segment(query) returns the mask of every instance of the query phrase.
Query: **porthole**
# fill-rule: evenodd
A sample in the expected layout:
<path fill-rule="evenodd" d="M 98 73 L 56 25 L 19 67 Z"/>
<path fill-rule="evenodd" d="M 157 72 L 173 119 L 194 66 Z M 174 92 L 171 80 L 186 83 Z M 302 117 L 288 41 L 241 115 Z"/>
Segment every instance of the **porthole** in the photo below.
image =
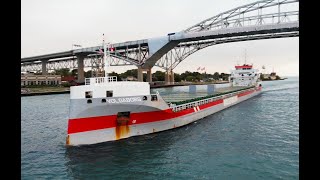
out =
<path fill-rule="evenodd" d="M 92 91 L 86 91 L 85 93 L 85 97 L 88 98 L 92 98 Z"/>
<path fill-rule="evenodd" d="M 106 103 L 106 99 L 102 99 L 101 101 L 102 103 Z"/>
<path fill-rule="evenodd" d="M 92 101 L 93 100 L 89 99 L 88 98 L 87 103 L 92 103 Z"/>

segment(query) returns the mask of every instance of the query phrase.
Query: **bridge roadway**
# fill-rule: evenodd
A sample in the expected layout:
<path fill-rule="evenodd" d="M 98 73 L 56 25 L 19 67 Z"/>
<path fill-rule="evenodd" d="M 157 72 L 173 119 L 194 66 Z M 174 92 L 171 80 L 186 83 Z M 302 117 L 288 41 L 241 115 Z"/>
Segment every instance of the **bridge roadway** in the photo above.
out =
<path fill-rule="evenodd" d="M 34 62 L 39 61 L 52 59 L 52 60 L 61 58 L 66 58 L 79 55 L 80 54 L 87 55 L 98 52 L 99 49 L 103 49 L 103 46 L 93 46 L 95 47 L 90 47 L 72 50 L 61 52 L 43 55 L 36 56 L 30 57 L 21 58 L 21 62 L 23 63 L 28 62 Z M 111 46 L 116 48 L 118 51 L 121 50 L 129 48 L 127 49 L 132 49 L 140 47 L 147 47 L 148 45 L 147 39 L 142 39 L 144 40 L 130 41 L 119 43 L 111 44 Z"/>
<path fill-rule="evenodd" d="M 190 53 L 176 58 L 175 61 L 176 65 L 189 55 L 200 49 L 211 45 L 224 43 L 257 39 L 261 39 L 285 37 L 294 37 L 299 35 L 299 21 L 285 22 L 278 21 L 277 23 L 260 23 L 253 25 L 245 25 L 245 21 L 244 16 L 245 12 L 243 10 L 241 18 L 228 20 L 229 22 L 233 21 L 241 24 L 233 27 L 228 26 L 224 28 L 211 28 L 215 25 L 219 27 L 219 23 L 211 23 L 210 28 L 206 29 L 202 28 L 205 23 L 196 25 L 186 30 L 159 37 L 112 44 L 110 46 L 116 49 L 113 51 L 109 51 L 111 57 L 119 59 L 127 63 L 138 66 L 138 80 L 142 81 L 142 75 L 143 71 L 147 71 L 147 78 L 150 83 L 151 81 L 151 69 L 162 58 L 171 51 L 179 47 L 188 46 L 197 44 L 197 49 Z M 77 59 L 78 77 L 78 81 L 84 82 L 84 66 L 83 59 L 95 54 L 96 56 L 99 50 L 104 48 L 101 46 L 93 46 L 95 47 L 90 47 L 55 53 L 30 57 L 21 58 L 21 66 L 27 66 L 33 64 L 42 64 L 42 73 L 47 74 L 47 63 Z M 271 6 L 282 5 L 279 3 L 274 3 L 274 0 L 265 0 L 249 4 L 235 9 L 240 11 L 240 8 L 246 7 L 246 9 L 252 8 L 254 5 L 258 4 L 257 9 L 265 7 L 267 3 Z M 173 82 L 173 64 L 166 66 L 167 74 L 166 81 Z M 289 15 L 298 15 L 297 11 L 292 11 L 288 12 L 279 12 L 273 14 L 280 19 L 280 16 L 286 17 Z M 299 2 L 294 0 L 282 0 L 282 4 L 288 3 Z M 259 22 L 263 15 L 260 12 L 260 15 L 256 17 Z M 190 30 L 195 27 L 201 30 L 194 31 Z M 270 18 L 270 14 L 266 14 L 265 17 Z M 270 5 L 271 1 L 275 5 Z M 239 20 L 243 20 L 242 24 Z"/>

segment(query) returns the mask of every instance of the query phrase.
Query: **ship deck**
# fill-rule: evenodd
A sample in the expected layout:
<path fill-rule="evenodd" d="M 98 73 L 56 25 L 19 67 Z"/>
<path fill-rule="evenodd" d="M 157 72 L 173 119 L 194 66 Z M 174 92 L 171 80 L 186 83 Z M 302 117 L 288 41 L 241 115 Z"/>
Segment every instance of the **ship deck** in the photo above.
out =
<path fill-rule="evenodd" d="M 252 88 L 252 86 L 248 87 L 249 86 L 239 86 L 237 87 L 230 87 L 216 88 L 214 92 L 210 93 L 209 93 L 206 91 L 197 91 L 194 93 L 187 92 L 183 92 L 168 94 L 160 94 L 164 101 L 165 101 L 169 104 L 171 103 L 177 105 L 187 103 L 194 101 L 200 100 L 207 97 L 213 97 L 229 93 L 247 89 Z"/>

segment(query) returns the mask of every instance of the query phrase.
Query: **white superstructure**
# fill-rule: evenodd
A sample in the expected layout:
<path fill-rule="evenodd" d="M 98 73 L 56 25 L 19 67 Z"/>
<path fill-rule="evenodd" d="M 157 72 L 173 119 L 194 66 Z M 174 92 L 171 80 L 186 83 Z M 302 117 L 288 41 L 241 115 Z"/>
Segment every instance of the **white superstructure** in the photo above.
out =
<path fill-rule="evenodd" d="M 252 65 L 244 64 L 241 66 L 235 66 L 235 70 L 232 70 L 231 73 L 230 78 L 230 82 L 232 86 L 250 86 L 257 85 L 257 83 L 260 83 L 259 78 L 259 74 L 257 69 L 252 69 L 253 66 Z"/>

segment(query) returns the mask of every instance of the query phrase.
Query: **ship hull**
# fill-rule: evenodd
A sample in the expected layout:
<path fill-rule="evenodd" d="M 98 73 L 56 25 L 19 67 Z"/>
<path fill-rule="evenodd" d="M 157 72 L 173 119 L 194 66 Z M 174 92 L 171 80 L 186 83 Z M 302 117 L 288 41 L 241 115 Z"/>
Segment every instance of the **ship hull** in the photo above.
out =
<path fill-rule="evenodd" d="M 117 115 L 111 113 L 104 115 L 100 112 L 95 112 L 96 116 L 91 116 L 83 118 L 81 117 L 76 117 L 69 119 L 68 128 L 68 134 L 66 144 L 69 145 L 75 145 L 94 144 L 108 141 L 112 141 L 142 135 L 159 132 L 162 131 L 172 129 L 186 125 L 234 105 L 253 97 L 261 93 L 261 88 L 256 88 L 256 89 L 243 92 L 227 98 L 218 99 L 214 101 L 196 106 L 191 108 L 185 109 L 175 113 L 171 108 L 167 109 L 156 109 L 156 108 L 143 105 L 136 107 L 134 111 L 132 111 L 129 117 L 122 119 L 117 118 Z M 126 109 L 124 105 L 122 108 Z"/>

